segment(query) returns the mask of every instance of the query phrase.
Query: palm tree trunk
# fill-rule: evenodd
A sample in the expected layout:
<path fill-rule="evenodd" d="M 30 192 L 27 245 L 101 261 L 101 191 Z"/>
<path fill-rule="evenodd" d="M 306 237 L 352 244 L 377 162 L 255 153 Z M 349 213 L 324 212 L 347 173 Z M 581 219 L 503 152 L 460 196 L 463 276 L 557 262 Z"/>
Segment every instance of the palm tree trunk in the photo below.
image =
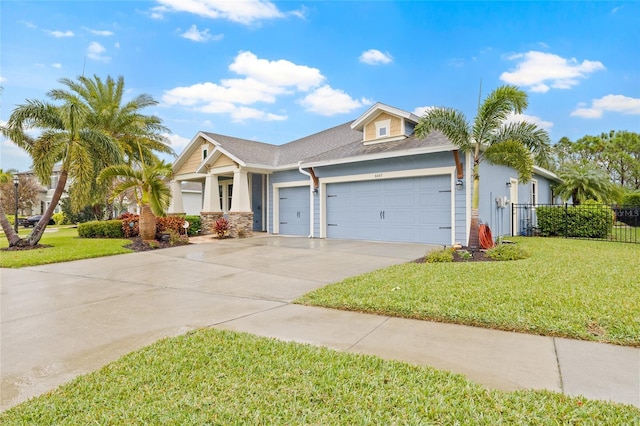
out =
<path fill-rule="evenodd" d="M 471 211 L 471 218 L 469 232 L 469 238 L 468 247 L 473 250 L 477 250 L 480 246 L 479 241 L 479 230 L 480 226 L 479 215 L 479 162 L 474 160 L 473 175 L 473 187 Z"/>
<path fill-rule="evenodd" d="M 53 194 L 51 202 L 49 206 L 38 223 L 34 227 L 33 231 L 25 238 L 25 244 L 18 244 L 23 245 L 33 246 L 37 245 L 42 237 L 48 223 L 52 217 L 65 188 L 68 176 L 67 170 L 63 167 L 61 171 L 60 176 Z"/>
<path fill-rule="evenodd" d="M 21 239 L 15 231 L 11 225 L 2 207 L 2 203 L 0 201 L 0 221 L 2 228 L 9 243 L 9 246 L 15 246 Z"/>
<path fill-rule="evenodd" d="M 155 217 L 153 213 L 149 204 L 144 204 L 146 205 L 141 206 L 141 210 L 139 220 L 139 231 L 140 235 L 143 240 L 154 240 L 156 233 L 156 224 Z"/>

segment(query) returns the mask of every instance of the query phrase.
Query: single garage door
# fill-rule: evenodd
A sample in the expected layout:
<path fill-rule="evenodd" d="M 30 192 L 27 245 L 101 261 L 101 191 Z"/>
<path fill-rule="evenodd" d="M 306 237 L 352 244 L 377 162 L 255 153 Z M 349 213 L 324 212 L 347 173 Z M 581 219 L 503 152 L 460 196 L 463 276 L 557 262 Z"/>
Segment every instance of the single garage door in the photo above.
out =
<path fill-rule="evenodd" d="M 303 187 L 288 187 L 279 189 L 279 234 L 286 235 L 297 235 L 308 236 L 310 232 L 310 205 L 309 186 Z"/>
<path fill-rule="evenodd" d="M 418 177 L 327 184 L 326 212 L 327 216 L 327 238 L 333 238 L 448 244 L 452 244 L 451 203 L 451 175 Z"/>

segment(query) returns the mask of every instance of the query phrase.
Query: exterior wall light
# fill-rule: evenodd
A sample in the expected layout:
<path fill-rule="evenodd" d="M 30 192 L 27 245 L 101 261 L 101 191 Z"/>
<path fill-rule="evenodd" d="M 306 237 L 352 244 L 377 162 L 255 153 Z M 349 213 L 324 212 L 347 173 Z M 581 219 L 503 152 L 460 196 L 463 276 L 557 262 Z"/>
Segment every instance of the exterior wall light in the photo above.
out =
<path fill-rule="evenodd" d="M 461 179 L 457 179 L 456 183 L 455 186 L 456 184 L 456 189 L 461 190 L 463 187 L 463 180 Z"/>
<path fill-rule="evenodd" d="M 507 182 L 506 183 L 506 187 L 511 187 L 511 185 L 512 185 L 510 181 L 509 181 Z"/>

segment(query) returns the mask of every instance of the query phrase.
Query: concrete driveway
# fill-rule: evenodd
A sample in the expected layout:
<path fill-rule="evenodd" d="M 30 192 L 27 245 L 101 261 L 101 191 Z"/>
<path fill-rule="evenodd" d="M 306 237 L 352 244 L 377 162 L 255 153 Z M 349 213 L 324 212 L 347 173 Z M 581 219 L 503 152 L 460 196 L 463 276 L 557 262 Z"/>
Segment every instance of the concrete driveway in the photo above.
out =
<path fill-rule="evenodd" d="M 417 258 L 433 247 L 422 245 L 264 236 L 249 239 L 216 241 L 206 237 L 206 243 L 153 251 L 19 269 L 1 269 L 1 388 L 0 409 L 5 409 L 56 387 L 79 375 L 93 371 L 122 356 L 164 337 L 178 335 L 199 327 L 218 325 L 283 306 L 306 292 L 348 277 Z"/>

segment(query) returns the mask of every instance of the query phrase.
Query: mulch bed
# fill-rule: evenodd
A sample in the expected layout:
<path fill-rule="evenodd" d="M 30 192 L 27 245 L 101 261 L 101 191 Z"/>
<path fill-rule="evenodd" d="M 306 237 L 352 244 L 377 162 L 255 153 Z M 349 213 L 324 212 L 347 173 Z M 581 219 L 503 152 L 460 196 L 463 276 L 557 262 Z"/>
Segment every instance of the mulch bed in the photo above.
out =
<path fill-rule="evenodd" d="M 167 241 L 160 241 L 154 240 L 158 247 L 152 248 L 149 242 L 143 240 L 139 237 L 135 237 L 133 238 L 129 238 L 131 241 L 131 243 L 124 246 L 126 248 L 132 250 L 136 252 L 140 252 L 160 249 L 165 248 L 175 247 L 179 245 L 185 245 L 183 244 L 172 244 Z"/>
<path fill-rule="evenodd" d="M 34 246 L 18 246 L 8 247 L 0 249 L 0 251 L 15 251 L 28 250 L 53 247 L 49 245 L 38 244 Z"/>
<path fill-rule="evenodd" d="M 491 258 L 486 255 L 486 251 L 482 250 L 478 251 L 470 251 L 465 247 L 454 251 L 453 256 L 453 262 L 475 262 L 494 261 L 496 260 Z M 426 263 L 425 257 L 421 257 L 423 258 L 416 259 L 413 263 Z M 471 257 L 464 257 L 459 253 L 466 251 L 471 254 Z"/>

